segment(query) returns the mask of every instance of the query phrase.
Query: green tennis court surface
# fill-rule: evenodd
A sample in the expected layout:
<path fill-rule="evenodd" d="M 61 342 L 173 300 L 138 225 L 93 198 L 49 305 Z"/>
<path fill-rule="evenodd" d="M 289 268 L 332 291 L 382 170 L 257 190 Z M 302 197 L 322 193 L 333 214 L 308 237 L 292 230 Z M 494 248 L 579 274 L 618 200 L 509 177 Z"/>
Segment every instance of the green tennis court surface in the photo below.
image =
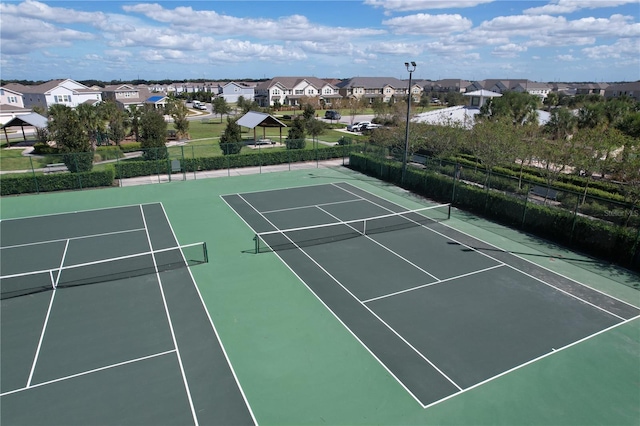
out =
<path fill-rule="evenodd" d="M 448 207 L 421 210 L 434 204 L 344 168 L 309 170 L 2 199 L 1 276 L 13 276 L 10 288 L 14 292 L 22 273 L 54 270 L 22 295 L 2 294 L 1 424 L 27 424 L 413 424 L 639 424 L 640 293 L 632 288 L 638 276 L 453 209 L 448 219 Z M 208 263 L 199 255 L 188 255 L 183 248 L 199 240 L 207 243 Z M 64 265 L 85 264 L 94 270 L 66 281 Z M 129 270 L 140 271 L 127 279 L 112 261 L 119 258 Z M 118 279 L 84 281 L 107 274 Z M 279 235 L 276 230 L 295 230 Z"/>
<path fill-rule="evenodd" d="M 194 256 L 178 247 L 161 204 L 143 205 L 2 221 L 2 280 L 1 391 L 3 424 L 119 424 L 126 418 L 128 423 L 147 424 L 217 424 L 252 423 L 252 418 L 215 334 L 187 267 Z M 197 263 L 206 263 L 206 253 L 200 253 Z"/>
<path fill-rule="evenodd" d="M 222 197 L 247 223 L 269 247 L 277 247 L 278 255 L 419 403 L 426 407 L 604 331 L 638 317 L 640 310 L 631 305 L 524 263 L 519 259 L 478 240 L 450 229 L 441 220 L 448 217 L 444 206 L 398 215 L 407 209 L 344 182 L 306 187 L 230 195 Z M 365 224 L 381 222 L 370 234 Z M 376 218 L 358 223 L 359 218 Z"/>

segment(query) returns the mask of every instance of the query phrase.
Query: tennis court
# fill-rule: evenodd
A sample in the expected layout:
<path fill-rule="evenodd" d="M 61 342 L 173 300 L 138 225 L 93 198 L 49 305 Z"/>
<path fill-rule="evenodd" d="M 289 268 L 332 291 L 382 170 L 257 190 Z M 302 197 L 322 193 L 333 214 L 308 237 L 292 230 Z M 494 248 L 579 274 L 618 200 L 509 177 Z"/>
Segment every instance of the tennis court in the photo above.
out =
<path fill-rule="evenodd" d="M 445 205 L 411 211 L 345 182 L 229 195 L 222 198 L 255 232 L 255 252 L 273 251 L 424 408 L 638 317 L 640 310 L 626 303 L 531 265 L 509 254 L 445 226 L 450 207 Z"/>
<path fill-rule="evenodd" d="M 165 425 L 204 424 L 319 425 L 479 425 L 638 424 L 640 417 L 639 381 L 640 333 L 638 275 L 447 206 L 440 206 L 388 184 L 342 167 L 309 169 L 147 185 L 2 198 L 1 219 L 0 424 Z"/>
<path fill-rule="evenodd" d="M 1 403 L 3 424 L 124 424 L 177 424 L 252 424 L 254 420 L 195 285 L 189 267 L 207 263 L 206 244 L 179 246 L 161 204 L 157 203 L 1 221 L 2 265 Z"/>

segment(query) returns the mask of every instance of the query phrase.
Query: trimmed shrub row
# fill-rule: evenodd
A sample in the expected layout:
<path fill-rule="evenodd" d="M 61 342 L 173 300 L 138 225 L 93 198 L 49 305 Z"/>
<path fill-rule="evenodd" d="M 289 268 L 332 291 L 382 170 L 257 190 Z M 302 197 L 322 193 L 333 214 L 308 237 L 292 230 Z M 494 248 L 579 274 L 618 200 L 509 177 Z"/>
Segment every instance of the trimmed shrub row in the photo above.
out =
<path fill-rule="evenodd" d="M 640 271 L 640 255 L 638 251 L 638 230 L 614 225 L 607 222 L 580 215 L 576 215 L 564 209 L 527 202 L 525 197 L 489 190 L 457 181 L 454 192 L 454 180 L 437 172 L 408 167 L 403 187 L 417 193 L 440 202 L 450 202 L 462 209 L 545 238 L 612 262 Z M 400 185 L 402 173 L 402 163 L 371 157 L 358 153 L 351 153 L 349 163 L 351 168 L 366 174 Z"/>
<path fill-rule="evenodd" d="M 10 174 L 0 175 L 0 196 L 19 194 L 83 189 L 86 188 L 105 187 L 109 187 L 113 185 L 115 174 L 113 167 L 107 167 L 106 170 L 75 173 L 30 174 Z"/>
<path fill-rule="evenodd" d="M 282 164 L 346 157 L 355 146 L 337 146 L 308 150 L 264 151 L 241 154 L 235 154 L 211 157 L 187 158 L 180 160 L 182 171 L 188 172 L 225 169 Z M 157 174 L 171 173 L 171 160 L 146 161 L 134 160 L 125 160 L 116 163 L 116 178 L 127 178 Z"/>

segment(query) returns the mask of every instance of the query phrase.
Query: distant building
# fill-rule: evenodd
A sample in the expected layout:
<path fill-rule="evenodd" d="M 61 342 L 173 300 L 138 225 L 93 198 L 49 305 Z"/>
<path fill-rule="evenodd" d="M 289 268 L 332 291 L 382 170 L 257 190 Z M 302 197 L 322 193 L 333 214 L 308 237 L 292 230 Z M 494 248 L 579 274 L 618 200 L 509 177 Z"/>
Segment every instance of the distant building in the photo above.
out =
<path fill-rule="evenodd" d="M 213 96 L 224 98 L 227 103 L 237 103 L 239 97 L 242 96 L 246 100 L 252 102 L 255 96 L 255 85 L 250 85 L 246 83 L 232 81 L 223 85 L 218 85 L 217 93 Z"/>
<path fill-rule="evenodd" d="M 102 98 L 101 90 L 97 88 L 90 88 L 82 84 L 70 79 L 60 80 L 52 80 L 42 84 L 28 86 L 15 83 L 11 83 L 5 86 L 6 89 L 16 92 L 22 93 L 24 107 L 30 109 L 37 107 L 47 110 L 51 105 L 60 104 L 73 108 L 83 103 L 93 103 L 100 102 Z"/>
<path fill-rule="evenodd" d="M 317 98 L 319 102 L 329 106 L 332 101 L 341 97 L 336 86 L 324 80 L 314 77 L 275 77 L 259 84 L 255 88 L 255 99 L 261 107 L 265 107 L 272 106 L 276 103 L 286 106 L 296 106 L 301 105 L 301 98 Z"/>
<path fill-rule="evenodd" d="M 640 80 L 635 82 L 624 83 L 611 85 L 606 88 L 604 95 L 607 98 L 615 98 L 625 96 L 627 96 L 640 102 Z"/>
<path fill-rule="evenodd" d="M 128 84 L 121 84 L 119 85 L 109 85 L 104 88 L 102 92 L 104 100 L 110 100 L 115 102 L 120 109 L 129 109 L 134 105 L 138 107 L 142 107 L 146 104 L 154 105 L 157 109 L 166 105 L 166 96 L 162 93 L 152 93 L 145 87 L 138 87 Z"/>
<path fill-rule="evenodd" d="M 575 85 L 576 91 L 576 95 L 586 95 L 595 94 L 604 96 L 606 88 L 608 87 L 608 83 L 588 83 L 586 84 L 579 84 Z"/>

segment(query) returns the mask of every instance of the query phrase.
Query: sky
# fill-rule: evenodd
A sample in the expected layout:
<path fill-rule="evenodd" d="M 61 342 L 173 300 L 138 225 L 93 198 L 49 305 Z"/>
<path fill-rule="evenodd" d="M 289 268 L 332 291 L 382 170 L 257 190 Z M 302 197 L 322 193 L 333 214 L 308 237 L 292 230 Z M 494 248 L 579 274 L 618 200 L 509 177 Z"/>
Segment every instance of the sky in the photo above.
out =
<path fill-rule="evenodd" d="M 534 1 L 457 0 L 259 1 L 46 1 L 0 1 L 0 79 L 48 80 L 58 78 L 110 80 L 259 79 L 281 76 L 312 76 L 322 78 L 346 78 L 362 76 L 409 78 L 405 62 L 416 61 L 413 79 L 458 78 L 473 81 L 487 79 L 526 79 L 542 82 L 611 82 L 640 80 L 640 0 L 556 0 Z"/>

